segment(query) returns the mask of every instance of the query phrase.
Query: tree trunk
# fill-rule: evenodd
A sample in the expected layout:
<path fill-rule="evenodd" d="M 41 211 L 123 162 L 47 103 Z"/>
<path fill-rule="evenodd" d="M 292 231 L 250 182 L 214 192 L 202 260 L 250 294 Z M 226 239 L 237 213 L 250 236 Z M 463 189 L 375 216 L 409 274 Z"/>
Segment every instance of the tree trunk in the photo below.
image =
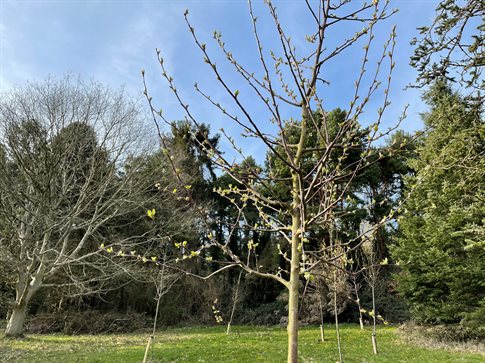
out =
<path fill-rule="evenodd" d="M 156 331 L 158 319 L 159 310 L 161 298 L 163 295 L 164 283 L 163 285 L 164 280 L 165 264 L 163 264 L 162 269 L 159 273 L 160 281 L 158 285 L 156 285 L 157 291 L 156 299 L 157 303 L 156 304 L 156 308 L 153 325 L 152 332 L 152 333 L 149 338 L 146 347 L 144 357 L 142 363 L 146 363 L 147 361 L 149 349 L 151 345 L 153 342 Z"/>
<path fill-rule="evenodd" d="M 318 280 L 317 281 L 317 293 L 319 302 L 320 314 L 320 319 L 321 323 L 320 328 L 320 341 L 323 342 L 325 341 L 324 325 L 324 321 L 323 306 L 320 291 Z"/>
<path fill-rule="evenodd" d="M 5 336 L 10 337 L 22 337 L 24 330 L 24 324 L 27 313 L 29 302 L 34 294 L 38 291 L 41 285 L 45 267 L 42 262 L 37 269 L 35 275 L 31 278 L 29 284 L 29 276 L 25 269 L 19 271 L 18 280 L 16 286 L 16 301 L 14 307 L 12 308 L 10 318 L 5 331 Z"/>
<path fill-rule="evenodd" d="M 15 337 L 15 338 L 23 336 L 24 328 L 24 324 L 27 312 L 27 302 L 22 302 L 16 305 L 12 310 L 5 332 L 5 337 Z"/>
<path fill-rule="evenodd" d="M 230 316 L 227 326 L 226 334 L 229 335 L 231 330 L 231 326 L 233 319 L 238 299 L 238 294 L 240 286 L 243 271 L 242 268 L 239 274 L 235 294 L 234 292 L 233 305 Z M 248 260 L 247 264 L 249 265 L 249 261 L 250 251 L 248 253 Z"/>
<path fill-rule="evenodd" d="M 358 292 L 359 288 L 356 282 L 356 278 L 354 275 L 353 279 L 353 283 L 356 297 L 355 302 L 357 303 L 359 311 L 359 319 L 360 329 L 363 330 L 364 328 L 362 311 L 362 307 L 361 307 L 359 294 Z"/>
<path fill-rule="evenodd" d="M 360 303 L 360 299 L 358 295 L 356 300 L 358 305 L 359 313 L 359 319 L 360 329 L 363 330 L 364 328 L 363 319 L 362 308 Z"/>
<path fill-rule="evenodd" d="M 292 175 L 292 184 L 293 204 L 291 212 L 292 220 L 291 260 L 290 267 L 290 279 L 288 288 L 289 292 L 288 311 L 288 323 L 287 327 L 288 337 L 288 350 L 287 363 L 297 363 L 298 357 L 298 316 L 299 294 L 300 247 L 302 249 L 301 222 L 301 216 L 300 211 L 301 205 L 300 194 L 300 184 L 299 175 L 293 172 Z"/>
<path fill-rule="evenodd" d="M 287 363 L 297 363 L 298 357 L 298 316 L 299 294 L 299 275 L 300 249 L 301 238 L 299 230 L 301 225 L 300 212 L 297 208 L 294 208 L 292 212 L 292 251 L 290 271 L 289 293 L 288 310 L 288 324 L 287 328 L 288 336 L 288 352 Z M 293 176 L 295 180 L 297 177 Z"/>
<path fill-rule="evenodd" d="M 372 296 L 373 312 L 373 316 L 372 314 L 373 319 L 373 323 L 372 342 L 373 352 L 376 356 L 378 354 L 376 336 L 376 314 L 375 295 L 375 287 L 374 282 L 371 287 L 372 289 Z"/>
<path fill-rule="evenodd" d="M 376 334 L 374 333 L 372 333 L 372 342 L 373 352 L 376 356 L 378 353 L 377 347 Z"/>
<path fill-rule="evenodd" d="M 293 251 L 291 266 L 291 270 L 289 290 L 288 315 L 288 324 L 287 328 L 288 336 L 288 352 L 287 363 L 297 363 L 298 357 L 298 320 L 299 276 L 299 271 L 298 262 L 294 265 L 294 257 L 299 262 L 299 251 Z M 291 249 L 298 249 L 298 244 L 295 248 Z"/>
<path fill-rule="evenodd" d="M 298 316 L 299 294 L 300 257 L 302 246 L 302 225 L 301 206 L 302 202 L 300 198 L 300 176 L 296 173 L 292 171 L 292 192 L 293 200 L 291 212 L 292 222 L 292 228 L 290 274 L 290 279 L 288 288 L 289 292 L 288 311 L 288 323 L 287 327 L 288 337 L 288 352 L 287 363 L 297 363 L 298 357 Z M 301 152 L 303 143 L 301 138 L 296 158 L 295 159 L 295 164 L 299 165 L 301 158 Z M 303 127 L 302 134 L 305 132 Z"/>
<path fill-rule="evenodd" d="M 292 197 L 291 216 L 292 220 L 291 233 L 292 233 L 291 246 L 290 279 L 288 287 L 289 292 L 288 311 L 288 323 L 287 327 L 288 337 L 288 350 L 287 363 L 297 363 L 298 357 L 298 319 L 299 289 L 300 255 L 303 247 L 302 236 L 303 230 L 302 221 L 302 217 L 305 218 L 303 205 L 304 203 L 301 198 L 301 184 L 300 175 L 296 170 L 292 170 Z M 308 107 L 306 104 L 302 106 L 302 118 L 300 138 L 293 163 L 298 170 L 301 166 L 301 162 L 307 136 L 306 133 L 306 120 L 308 117 Z"/>
<path fill-rule="evenodd" d="M 341 346 L 340 332 L 339 329 L 338 311 L 337 300 L 337 286 L 336 282 L 337 276 L 336 278 L 336 273 L 334 270 L 334 307 L 335 323 L 336 331 L 337 343 L 339 358 L 339 363 L 343 363 L 343 358 Z"/>

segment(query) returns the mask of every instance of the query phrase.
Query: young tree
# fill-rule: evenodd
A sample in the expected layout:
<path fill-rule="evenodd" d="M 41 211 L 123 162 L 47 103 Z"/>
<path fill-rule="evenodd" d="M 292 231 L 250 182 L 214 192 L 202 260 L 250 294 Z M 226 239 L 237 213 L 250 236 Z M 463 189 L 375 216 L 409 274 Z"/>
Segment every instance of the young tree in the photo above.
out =
<path fill-rule="evenodd" d="M 180 273 L 172 273 L 166 269 L 165 261 L 162 261 L 161 268 L 156 270 L 156 271 L 151 277 L 154 285 L 156 289 L 156 293 L 155 297 L 156 305 L 152 331 L 147 343 L 144 354 L 143 363 L 147 363 L 148 354 L 150 347 L 153 346 L 157 326 L 161 300 L 164 295 L 167 294 L 176 281 L 180 279 L 181 275 Z"/>
<path fill-rule="evenodd" d="M 87 83 L 67 77 L 61 80 L 52 79 L 39 83 L 29 83 L 25 88 L 14 90 L 2 96 L 0 104 L 0 219 L 4 227 L 0 228 L 0 269 L 5 282 L 15 290 L 16 296 L 10 307 L 11 313 L 5 332 L 7 336 L 21 336 L 30 300 L 42 287 L 57 286 L 68 286 L 73 294 L 87 294 L 113 288 L 110 284 L 111 278 L 126 273 L 129 264 L 114 265 L 98 248 L 101 243 L 107 250 L 119 245 L 127 247 L 146 243 L 146 237 L 123 234 L 123 217 L 138 209 L 140 218 L 146 218 L 144 209 L 140 208 L 146 200 L 144 196 L 146 183 L 134 177 L 137 169 L 135 165 L 128 169 L 122 167 L 129 156 L 138 153 L 147 146 L 141 142 L 145 136 L 138 106 L 124 96 L 122 91 L 116 92 L 95 83 Z"/>
<path fill-rule="evenodd" d="M 363 258 L 365 262 L 365 266 L 362 272 L 366 281 L 371 289 L 372 309 L 370 314 L 372 319 L 372 345 L 374 354 L 378 354 L 377 344 L 376 329 L 377 318 L 376 301 L 375 292 L 379 274 L 380 270 L 380 262 L 378 259 L 375 243 L 375 237 L 371 235 L 367 236 L 366 240 L 361 247 Z"/>
<path fill-rule="evenodd" d="M 389 106 L 388 91 L 394 65 L 393 54 L 395 33 L 394 29 L 381 49 L 374 65 L 370 64 L 370 54 L 374 55 L 375 29 L 378 23 L 392 14 L 388 7 L 388 2 L 375 1 L 358 5 L 344 1 L 335 4 L 329 1 L 305 2 L 308 19 L 299 21 L 313 24 L 313 32 L 306 37 L 307 45 L 301 46 L 285 30 L 272 1 L 266 1 L 269 17 L 275 26 L 279 48 L 268 53 L 263 47 L 258 19 L 249 0 L 249 10 L 260 68 L 251 72 L 237 61 L 219 33 L 215 31 L 214 38 L 223 55 L 245 83 L 244 95 L 227 81 L 208 48 L 200 39 L 185 12 L 185 17 L 189 31 L 216 79 L 236 108 L 231 111 L 196 84 L 195 90 L 248 137 L 260 142 L 273 159 L 287 171 L 286 175 L 251 167 L 240 170 L 238 165 L 248 159 L 225 130 L 221 130 L 240 162 L 232 161 L 205 139 L 200 145 L 214 165 L 233 178 L 235 183 L 215 191 L 234 205 L 239 214 L 222 240 L 217 238 L 210 223 L 206 223 L 206 235 L 201 245 L 195 250 L 185 252 L 185 258 L 208 258 L 214 260 L 208 251 L 216 247 L 225 253 L 224 269 L 239 266 L 249 274 L 277 281 L 288 289 L 288 362 L 296 362 L 298 355 L 298 310 L 301 275 L 308 277 L 321 263 L 339 261 L 348 247 L 358 245 L 360 235 L 349 241 L 336 241 L 330 247 L 327 240 L 329 226 L 342 216 L 334 211 L 346 204 L 345 197 L 356 176 L 369 165 L 379 159 L 374 157 L 372 146 L 378 140 L 391 132 L 396 126 L 380 132 L 384 111 Z M 363 46 L 363 58 L 357 66 L 353 64 L 351 69 L 357 69 L 355 88 L 351 93 L 347 111 L 341 113 L 337 123 L 324 108 L 326 82 L 322 75 L 324 67 L 345 55 L 348 48 L 359 45 Z M 231 248 L 231 235 L 237 230 L 277 234 L 286 244 L 277 246 L 286 266 L 266 271 L 252 259 L 249 264 Z M 156 50 L 163 75 L 185 114 L 186 119 L 196 127 L 201 124 L 196 115 L 185 101 L 165 65 L 160 52 Z M 382 106 L 378 110 L 360 139 L 359 120 L 378 90 L 382 90 Z M 146 96 L 151 106 L 155 123 L 160 119 L 171 124 L 153 103 L 144 79 Z M 261 122 L 253 112 L 253 105 L 257 100 L 268 112 L 270 120 Z M 245 212 L 248 208 L 256 209 L 259 215 L 259 223 L 250 223 Z M 274 185 L 286 185 L 288 193 L 276 193 Z M 314 235 L 314 251 L 308 251 L 310 235 Z M 343 34 L 342 38 L 330 38 L 334 30 Z M 300 114 L 298 121 L 291 118 L 296 109 Z M 310 254 L 314 256 L 325 254 L 326 258 L 309 258 Z M 189 201 L 193 202 L 189 191 L 185 191 Z M 381 225 L 388 219 L 384 218 L 376 226 Z M 329 255 L 329 247 L 335 252 Z"/>

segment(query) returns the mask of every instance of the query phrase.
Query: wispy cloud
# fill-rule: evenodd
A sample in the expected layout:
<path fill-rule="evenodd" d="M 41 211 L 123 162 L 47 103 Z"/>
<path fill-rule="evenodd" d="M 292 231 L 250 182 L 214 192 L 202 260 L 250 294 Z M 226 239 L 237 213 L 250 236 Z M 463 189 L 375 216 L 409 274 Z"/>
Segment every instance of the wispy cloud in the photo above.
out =
<path fill-rule="evenodd" d="M 7 90 L 15 84 L 31 79 L 43 79 L 49 74 L 60 76 L 67 72 L 78 73 L 87 78 L 93 78 L 116 88 L 124 84 L 129 94 L 138 95 L 143 91 L 140 69 L 144 68 L 149 90 L 157 107 L 163 108 L 169 120 L 181 120 L 184 115 L 162 77 L 156 58 L 155 48 L 160 48 L 168 71 L 174 78 L 178 89 L 193 113 L 211 125 L 214 132 L 223 127 L 232 134 L 243 148 L 264 158 L 264 153 L 253 141 L 236 137 L 241 131 L 193 91 L 194 81 L 229 110 L 238 112 L 218 83 L 191 39 L 183 17 L 184 8 L 190 8 L 190 19 L 216 62 L 231 88 L 240 90 L 240 99 L 247 106 L 255 120 L 261 123 L 263 127 L 271 127 L 267 111 L 254 98 L 251 92 L 212 42 L 212 30 L 221 30 L 232 53 L 250 70 L 258 74 L 261 70 L 246 3 L 241 1 L 21 1 L 0 0 L 0 90 Z M 398 25 L 398 47 L 396 51 L 397 66 L 392 91 L 392 104 L 389 111 L 389 123 L 394 120 L 408 101 L 413 104 L 407 127 L 414 130 L 419 126 L 419 114 L 424 108 L 418 99 L 419 91 L 409 91 L 403 96 L 402 88 L 414 78 L 413 70 L 408 65 L 410 51 L 409 40 L 417 25 L 426 24 L 434 11 L 435 2 L 407 2 L 395 0 L 392 5 L 402 7 L 402 12 L 384 26 L 389 28 L 395 21 Z M 333 66 L 325 67 L 324 78 L 332 78 L 332 84 L 321 93 L 326 97 L 325 108 L 347 107 L 349 94 L 353 88 L 354 70 L 348 63 L 362 58 L 361 49 L 350 50 Z M 298 1 L 277 1 L 278 9 L 283 23 L 299 47 L 310 24 L 302 24 L 300 13 L 304 10 Z M 265 50 L 280 49 L 273 22 L 267 15 L 267 10 L 261 2 L 254 2 Z M 282 108 L 284 119 L 295 114 Z M 337 34 L 340 38 L 346 34 Z"/>

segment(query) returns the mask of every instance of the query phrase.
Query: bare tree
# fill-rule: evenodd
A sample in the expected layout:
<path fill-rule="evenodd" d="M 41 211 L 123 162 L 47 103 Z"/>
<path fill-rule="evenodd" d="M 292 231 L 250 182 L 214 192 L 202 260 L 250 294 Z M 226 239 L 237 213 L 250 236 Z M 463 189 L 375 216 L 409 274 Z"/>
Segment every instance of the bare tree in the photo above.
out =
<path fill-rule="evenodd" d="M 231 325 L 233 321 L 234 315 L 236 308 L 236 306 L 239 301 L 239 291 L 241 283 L 242 275 L 244 271 L 242 268 L 239 273 L 237 281 L 235 290 L 233 296 L 233 304 L 227 325 L 226 334 L 230 335 L 231 329 Z M 248 251 L 247 261 L 246 263 L 248 266 L 250 262 L 251 252 L 252 248 L 249 248 Z"/>
<path fill-rule="evenodd" d="M 2 153 L 0 160 L 0 222 L 6 228 L 0 228 L 0 268 L 7 284 L 15 290 L 16 296 L 10 307 L 11 312 L 6 331 L 7 336 L 22 336 L 24 322 L 30 301 L 40 288 L 54 286 L 69 287 L 71 294 L 80 295 L 105 291 L 114 287 L 111 282 L 113 277 L 130 272 L 131 261 L 114 264 L 102 249 L 110 250 L 119 245 L 127 249 L 147 243 L 148 236 L 133 235 L 128 238 L 125 232 L 138 220 L 133 220 L 134 212 L 139 211 L 137 219 L 146 218 L 144 206 L 147 186 L 142 178 L 134 178 L 137 172 L 136 159 L 129 157 L 146 150 L 146 133 L 137 103 L 126 98 L 122 91 L 114 91 L 93 82 L 87 83 L 68 76 L 60 80 L 52 79 L 39 83 L 32 83 L 3 95 L 0 104 L 0 149 Z M 129 160 L 131 167 L 124 167 Z"/>
<path fill-rule="evenodd" d="M 372 309 L 370 313 L 372 320 L 372 345 L 374 354 L 378 354 L 376 327 L 378 315 L 376 309 L 376 301 L 375 292 L 381 267 L 375 244 L 375 238 L 374 234 L 368 234 L 365 238 L 365 242 L 361 245 L 362 257 L 364 261 L 364 265 L 362 272 L 365 279 L 371 289 Z M 365 229 L 369 230 L 369 228 L 363 227 Z"/>
<path fill-rule="evenodd" d="M 155 295 L 156 306 L 152 331 L 147 343 L 144 354 L 143 363 L 146 363 L 148 356 L 150 347 L 153 347 L 158 320 L 161 299 L 165 294 L 169 292 L 174 283 L 180 279 L 181 275 L 180 273 L 172 273 L 168 271 L 164 260 L 160 266 L 160 267 L 152 277 L 153 283 L 156 288 L 156 297 Z"/>
<path fill-rule="evenodd" d="M 298 357 L 298 331 L 299 291 L 302 275 L 307 276 L 322 263 L 337 264 L 349 249 L 357 246 L 362 236 L 346 241 L 336 241 L 330 247 L 327 240 L 311 237 L 315 233 L 328 231 L 329 222 L 337 223 L 342 214 L 335 212 L 344 204 L 353 180 L 365 167 L 381 158 L 374 155 L 372 145 L 398 127 L 400 120 L 391 128 L 383 130 L 383 114 L 390 103 L 388 99 L 391 74 L 394 67 L 393 55 L 395 31 L 391 31 L 384 46 L 375 51 L 375 29 L 378 23 L 393 14 L 386 1 L 374 1 L 357 5 L 348 1 L 302 1 L 307 17 L 298 19 L 300 23 L 313 24 L 313 32 L 306 36 L 307 43 L 303 46 L 286 32 L 272 0 L 266 2 L 270 22 L 274 22 L 279 48 L 268 52 L 263 46 L 258 19 L 249 0 L 249 11 L 260 68 L 251 71 L 238 61 L 225 43 L 221 33 L 215 31 L 214 39 L 224 57 L 244 82 L 244 89 L 231 85 L 216 62 L 216 58 L 198 35 L 185 12 L 188 29 L 208 66 L 234 106 L 230 108 L 195 84 L 196 92 L 238 128 L 244 136 L 259 142 L 268 153 L 270 169 L 265 171 L 249 168 L 243 172 L 237 167 L 248 158 L 232 136 L 221 130 L 237 157 L 234 161 L 205 140 L 201 146 L 215 166 L 235 179 L 235 185 L 215 190 L 231 202 L 239 212 L 237 219 L 231 225 L 231 230 L 242 230 L 277 235 L 288 244 L 278 246 L 279 252 L 288 267 L 270 271 L 262 269 L 253 259 L 248 264 L 230 248 L 230 238 L 218 240 L 209 222 L 205 222 L 206 234 L 199 248 L 184 253 L 184 258 L 211 258 L 209 250 L 216 246 L 225 253 L 228 261 L 211 261 L 223 263 L 221 270 L 237 266 L 258 277 L 275 279 L 288 289 L 288 363 L 296 362 Z M 325 96 L 329 86 L 323 75 L 325 67 L 343 57 L 351 46 L 362 46 L 363 58 L 341 73 L 349 73 L 356 69 L 355 88 L 348 91 L 351 95 L 346 112 L 341 112 L 338 120 L 325 110 Z M 201 124 L 196 114 L 185 101 L 165 65 L 161 52 L 156 50 L 164 79 L 179 103 L 187 121 L 196 126 Z M 375 113 L 364 132 L 359 127 L 359 119 L 363 117 L 364 110 L 371 112 L 369 100 L 381 92 L 382 105 Z M 142 71 L 146 93 L 156 125 L 161 120 L 167 124 L 171 124 L 149 94 L 143 69 Z M 260 221 L 256 225 L 248 222 L 244 211 L 249 207 L 258 209 Z M 268 113 L 268 120 L 263 121 L 253 113 L 253 106 L 257 101 Z M 286 193 L 277 194 L 274 185 L 284 185 Z M 194 203 L 189 190 L 184 192 L 189 203 Z M 299 121 L 291 118 L 297 110 L 301 115 Z M 373 65 L 370 61 L 370 54 L 379 56 Z M 387 222 L 386 217 L 378 225 Z"/>

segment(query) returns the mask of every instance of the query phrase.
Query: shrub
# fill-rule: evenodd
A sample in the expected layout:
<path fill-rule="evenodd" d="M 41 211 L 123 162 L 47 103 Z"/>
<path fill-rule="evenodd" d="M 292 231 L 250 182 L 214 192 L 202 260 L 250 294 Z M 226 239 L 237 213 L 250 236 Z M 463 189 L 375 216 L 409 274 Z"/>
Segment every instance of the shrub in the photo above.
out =
<path fill-rule="evenodd" d="M 120 333 L 131 332 L 149 328 L 153 322 L 144 314 L 129 312 L 123 314 L 111 312 L 107 313 L 94 310 L 81 312 L 72 312 L 68 311 L 54 314 L 41 314 L 29 318 L 26 325 L 26 329 L 28 333 L 43 334 L 49 333 L 78 334 Z"/>

